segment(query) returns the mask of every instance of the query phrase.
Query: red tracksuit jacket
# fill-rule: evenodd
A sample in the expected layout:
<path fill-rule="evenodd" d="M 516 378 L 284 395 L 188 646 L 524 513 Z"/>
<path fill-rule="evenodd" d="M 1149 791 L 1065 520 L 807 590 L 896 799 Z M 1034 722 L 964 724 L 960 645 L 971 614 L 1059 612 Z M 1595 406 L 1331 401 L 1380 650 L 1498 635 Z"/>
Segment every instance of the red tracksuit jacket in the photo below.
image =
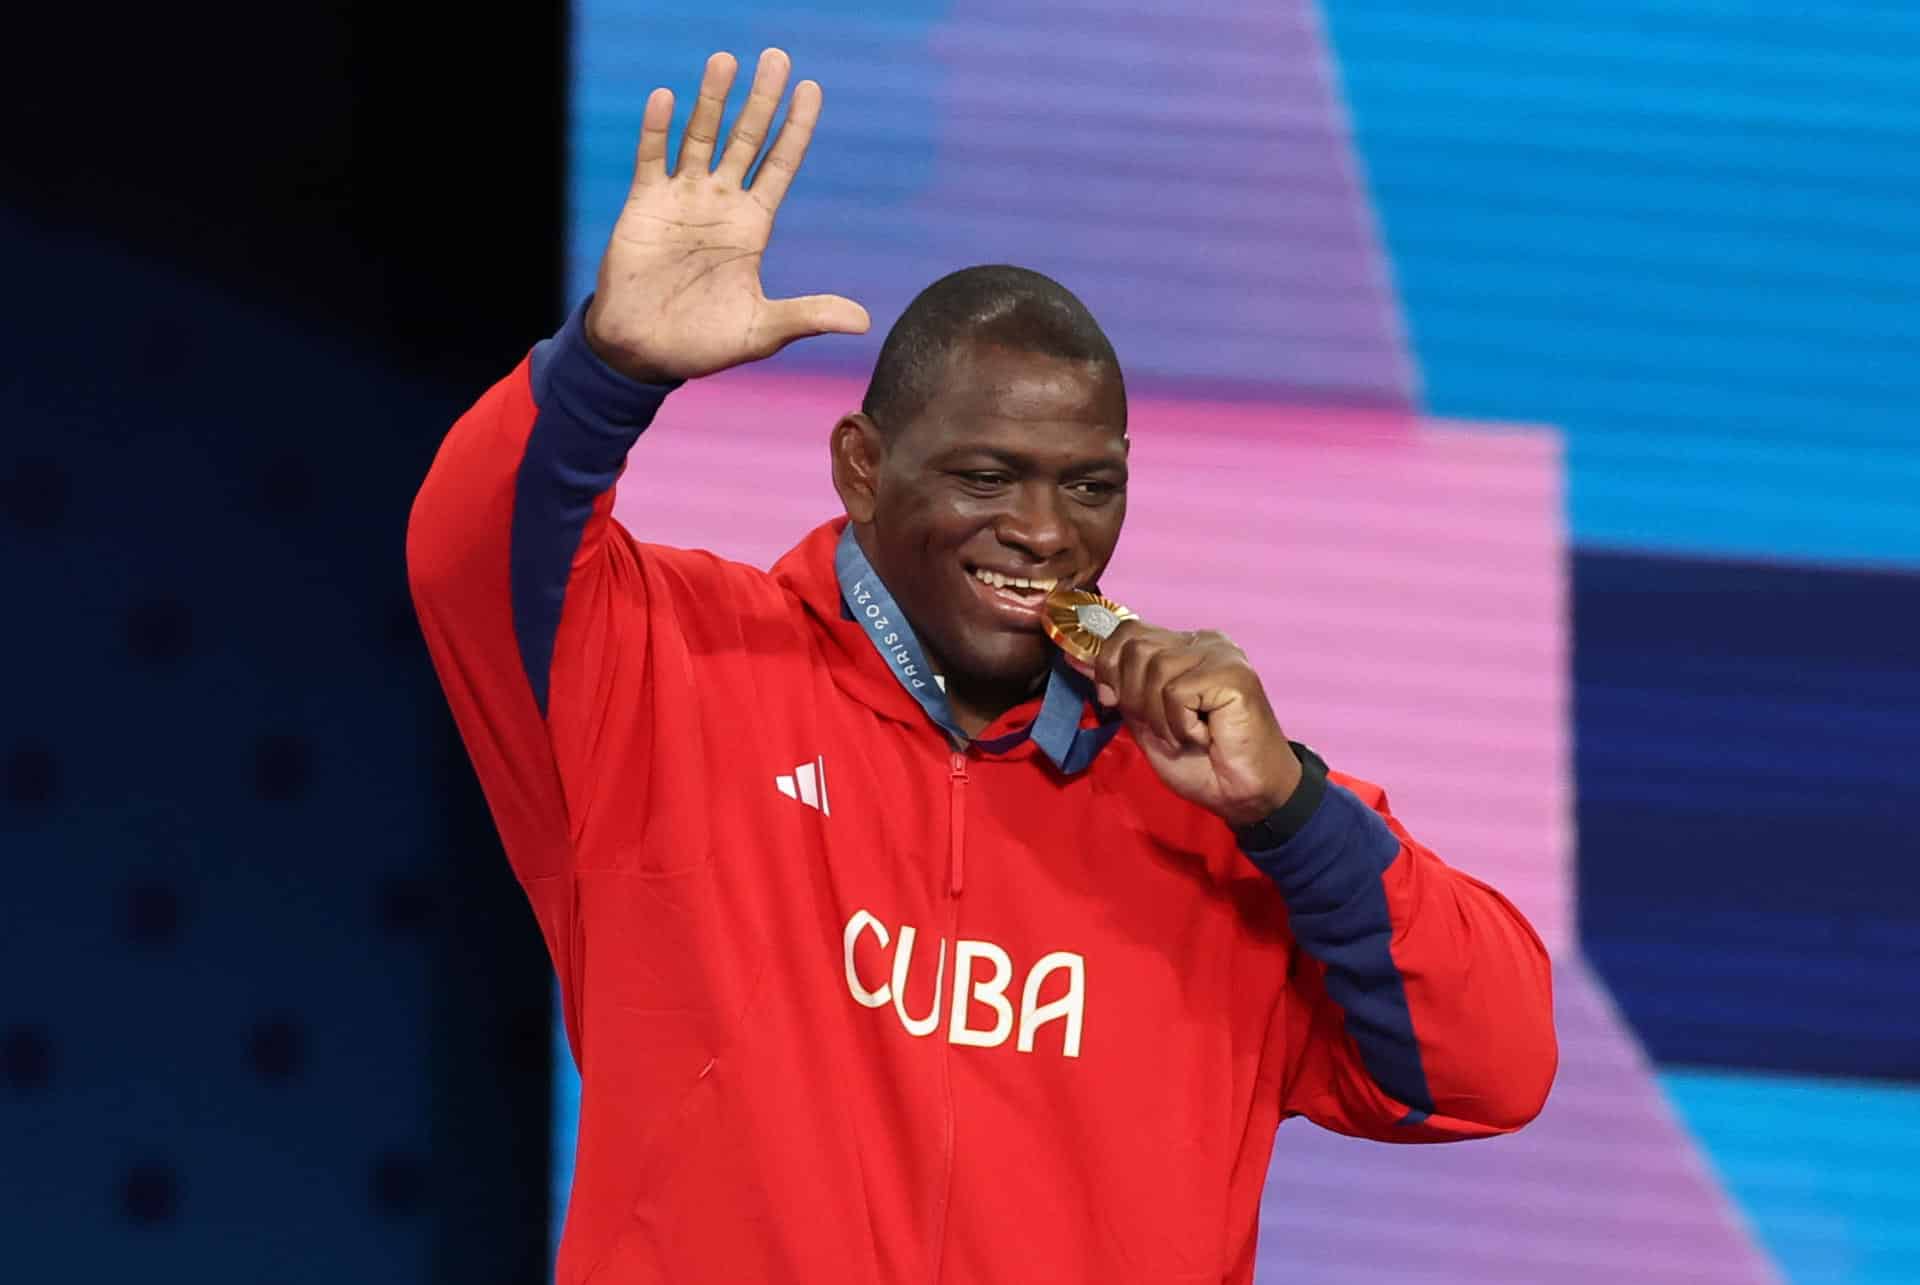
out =
<path fill-rule="evenodd" d="M 614 479 L 666 390 L 631 383 L 599 362 L 581 338 L 584 306 L 453 426 L 418 497 L 407 538 L 411 585 L 435 665 L 556 968 L 584 1091 L 575 1184 L 557 1269 L 562 1283 L 1250 1281 L 1261 1192 L 1277 1124 L 1295 1114 L 1341 1132 L 1392 1142 L 1462 1140 L 1517 1129 L 1539 1111 L 1555 1070 L 1548 957 L 1524 918 L 1496 892 L 1444 864 L 1392 819 L 1380 788 L 1310 763 L 1315 806 L 1275 823 L 1275 845 L 1243 852 L 1225 823 L 1170 794 L 1124 731 L 1069 776 L 1025 732 L 1038 702 L 1014 711 L 958 753 L 908 693 L 844 602 L 833 560 L 840 519 L 811 533 L 769 573 L 698 552 L 640 544 L 609 517 Z"/>

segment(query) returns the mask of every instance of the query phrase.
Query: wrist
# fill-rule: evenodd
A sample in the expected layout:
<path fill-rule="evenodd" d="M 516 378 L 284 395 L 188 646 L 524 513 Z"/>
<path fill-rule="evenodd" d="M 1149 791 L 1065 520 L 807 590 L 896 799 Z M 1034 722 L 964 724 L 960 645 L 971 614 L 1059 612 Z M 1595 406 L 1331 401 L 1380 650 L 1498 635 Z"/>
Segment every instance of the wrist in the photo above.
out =
<path fill-rule="evenodd" d="M 589 301 L 583 321 L 582 336 L 590 352 L 610 370 L 637 383 L 665 386 L 678 386 L 684 379 L 662 369 L 654 362 L 634 354 L 602 333 L 597 323 L 598 293 Z"/>
<path fill-rule="evenodd" d="M 558 333 L 536 345 L 530 356 L 530 383 L 536 406 L 563 414 L 610 442 L 619 442 L 619 458 L 654 419 L 666 397 L 677 387 L 678 381 L 649 383 L 630 378 L 605 362 L 587 340 L 585 322 L 586 300 L 573 308 Z"/>
<path fill-rule="evenodd" d="M 1317 810 L 1327 791 L 1327 769 L 1324 760 L 1310 748 L 1297 742 L 1289 742 L 1294 768 L 1290 782 L 1285 782 L 1227 818 L 1241 847 L 1249 851 L 1264 851 L 1280 847 L 1302 829 Z"/>
<path fill-rule="evenodd" d="M 1279 788 L 1266 792 L 1247 802 L 1230 807 L 1223 811 L 1222 816 L 1236 830 L 1255 825 L 1272 815 L 1283 810 L 1297 791 L 1302 779 L 1297 770 L 1292 779 Z"/>

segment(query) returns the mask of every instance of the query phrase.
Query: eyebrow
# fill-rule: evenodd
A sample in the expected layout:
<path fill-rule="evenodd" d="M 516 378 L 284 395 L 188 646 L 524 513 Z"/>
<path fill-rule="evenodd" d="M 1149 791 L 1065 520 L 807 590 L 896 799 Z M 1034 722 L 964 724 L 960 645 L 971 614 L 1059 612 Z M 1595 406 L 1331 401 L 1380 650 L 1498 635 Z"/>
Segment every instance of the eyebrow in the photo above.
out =
<path fill-rule="evenodd" d="M 957 447 L 942 453 L 936 460 L 936 464 L 948 464 L 970 456 L 982 456 L 994 460 L 1015 471 L 1031 472 L 1037 469 L 1038 461 L 1034 456 L 1006 448 L 982 445 Z M 1095 473 L 1117 473 L 1124 477 L 1129 473 L 1126 459 L 1122 456 L 1076 461 L 1062 470 L 1062 476 L 1080 476 Z"/>

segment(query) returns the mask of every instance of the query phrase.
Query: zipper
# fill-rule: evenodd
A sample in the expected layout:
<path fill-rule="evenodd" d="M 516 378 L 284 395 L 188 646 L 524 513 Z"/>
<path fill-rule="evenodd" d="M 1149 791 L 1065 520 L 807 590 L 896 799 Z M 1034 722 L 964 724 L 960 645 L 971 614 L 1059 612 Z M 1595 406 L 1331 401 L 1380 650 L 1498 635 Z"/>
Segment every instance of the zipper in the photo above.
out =
<path fill-rule="evenodd" d="M 958 918 L 958 899 L 964 886 L 965 788 L 969 779 L 967 754 L 957 750 L 950 753 L 950 827 L 949 898 L 947 905 L 945 941 L 957 942 Z M 950 1044 L 942 1041 L 942 1066 L 946 1105 L 944 1136 L 944 1171 L 933 1232 L 930 1281 L 937 1285 L 943 1274 L 945 1242 L 955 1160 L 956 1126 Z"/>
<path fill-rule="evenodd" d="M 950 782 L 951 786 L 950 809 L 950 889 L 952 896 L 957 897 L 962 893 L 964 882 L 965 788 L 969 779 L 966 754 L 954 750 L 950 760 Z"/>

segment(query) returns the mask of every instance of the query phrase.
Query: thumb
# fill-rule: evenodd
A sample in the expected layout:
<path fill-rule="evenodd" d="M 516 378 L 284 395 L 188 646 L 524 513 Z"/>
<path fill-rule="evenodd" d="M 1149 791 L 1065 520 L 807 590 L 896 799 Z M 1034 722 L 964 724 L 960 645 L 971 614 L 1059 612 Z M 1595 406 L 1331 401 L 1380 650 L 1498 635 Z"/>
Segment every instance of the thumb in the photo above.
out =
<path fill-rule="evenodd" d="M 767 336 L 776 349 L 801 338 L 826 333 L 863 334 L 870 328 L 870 316 L 861 305 L 845 297 L 824 294 L 769 301 L 766 314 Z"/>

